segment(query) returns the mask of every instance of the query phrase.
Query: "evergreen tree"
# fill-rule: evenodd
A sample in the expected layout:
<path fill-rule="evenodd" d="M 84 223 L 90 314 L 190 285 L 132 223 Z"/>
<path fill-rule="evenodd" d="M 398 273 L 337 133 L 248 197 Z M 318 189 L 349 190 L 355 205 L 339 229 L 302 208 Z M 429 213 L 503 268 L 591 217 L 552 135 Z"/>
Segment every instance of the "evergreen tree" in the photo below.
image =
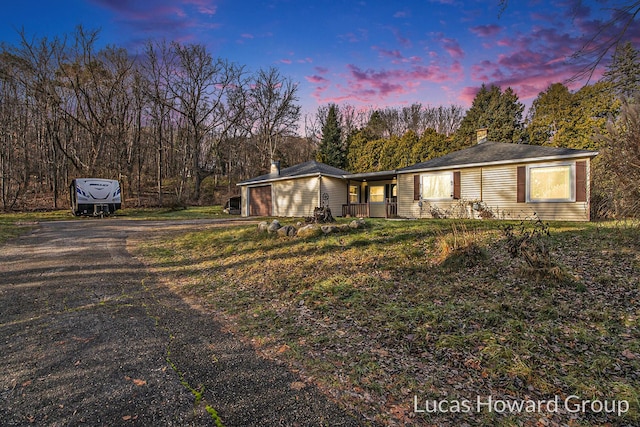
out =
<path fill-rule="evenodd" d="M 571 93 L 564 85 L 557 83 L 550 86 L 545 92 L 541 92 L 533 103 L 528 118 L 527 134 L 531 144 L 582 149 L 597 149 L 598 145 L 595 141 L 595 135 L 607 135 L 606 123 L 609 117 L 617 115 L 619 103 L 611 92 L 609 83 L 603 81 L 581 88 L 577 93 Z"/>
<path fill-rule="evenodd" d="M 621 98 L 631 99 L 640 94 L 640 65 L 639 52 L 633 46 L 630 41 L 626 43 L 617 46 L 612 61 L 604 75 L 603 80 L 611 83 L 614 94 Z"/>
<path fill-rule="evenodd" d="M 503 92 L 499 87 L 493 85 L 489 88 L 483 84 L 473 101 L 472 105 L 465 115 L 455 136 L 456 149 L 471 145 L 476 142 L 476 130 L 483 128 L 488 128 L 488 140 L 500 142 L 520 142 L 523 136 L 522 115 L 525 106 L 518 101 L 518 97 L 510 87 Z"/>
<path fill-rule="evenodd" d="M 562 132 L 570 121 L 573 109 L 574 96 L 564 84 L 560 83 L 554 83 L 548 87 L 546 91 L 540 93 L 537 98 L 533 101 L 532 106 L 529 112 L 528 124 L 526 130 L 528 138 L 528 143 L 536 145 L 548 145 L 557 146 L 558 134 Z"/>
<path fill-rule="evenodd" d="M 345 168 L 347 165 L 346 151 L 342 141 L 341 129 L 339 123 L 339 112 L 338 108 L 335 104 L 331 104 L 328 111 L 326 121 L 322 130 L 322 137 L 317 155 L 317 160 L 329 165 L 340 168 Z"/>

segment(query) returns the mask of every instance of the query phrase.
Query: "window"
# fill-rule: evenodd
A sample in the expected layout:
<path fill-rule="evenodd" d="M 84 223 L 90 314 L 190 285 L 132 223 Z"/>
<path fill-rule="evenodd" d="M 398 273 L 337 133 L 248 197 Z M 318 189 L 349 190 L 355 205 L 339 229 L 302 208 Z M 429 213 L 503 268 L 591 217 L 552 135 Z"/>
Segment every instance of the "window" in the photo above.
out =
<path fill-rule="evenodd" d="M 422 175 L 422 187 L 421 192 L 422 198 L 426 200 L 449 199 L 453 197 L 453 172 L 445 172 L 443 173 L 435 173 Z"/>
<path fill-rule="evenodd" d="M 575 171 L 571 164 L 558 164 L 560 165 L 540 166 L 532 166 L 528 168 L 528 201 L 532 202 L 541 201 L 574 201 L 575 197 Z"/>
<path fill-rule="evenodd" d="M 384 185 L 379 185 L 381 186 L 370 186 L 369 188 L 370 194 L 369 201 L 373 203 L 382 202 L 384 202 Z"/>
<path fill-rule="evenodd" d="M 352 185 L 349 188 L 349 199 L 350 203 L 359 203 L 359 190 L 358 186 Z"/>

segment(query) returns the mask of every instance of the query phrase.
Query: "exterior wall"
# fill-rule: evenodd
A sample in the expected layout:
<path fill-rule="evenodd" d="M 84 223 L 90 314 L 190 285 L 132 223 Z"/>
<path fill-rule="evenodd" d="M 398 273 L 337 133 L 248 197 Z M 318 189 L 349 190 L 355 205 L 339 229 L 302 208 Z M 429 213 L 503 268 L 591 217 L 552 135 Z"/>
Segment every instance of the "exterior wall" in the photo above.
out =
<path fill-rule="evenodd" d="M 246 186 L 241 186 L 240 189 L 241 203 L 240 207 L 241 213 L 241 217 L 248 217 L 249 215 L 248 193 L 248 187 Z"/>
<path fill-rule="evenodd" d="M 506 219 L 526 219 L 531 218 L 536 214 L 540 219 L 549 220 L 588 221 L 590 208 L 589 204 L 590 170 L 590 160 L 586 159 L 576 159 L 587 162 L 587 202 L 537 202 L 517 203 L 517 167 L 528 164 L 518 164 L 465 169 L 457 169 L 461 171 L 460 184 L 461 196 L 459 200 L 429 202 L 424 200 L 421 208 L 418 201 L 414 201 L 414 194 L 413 190 L 415 173 L 408 173 L 398 174 L 398 215 L 402 217 L 415 218 L 433 218 L 432 212 L 441 212 L 451 217 L 478 218 L 480 214 L 472 209 L 472 202 L 480 202 L 493 213 L 495 218 Z M 555 162 L 541 162 L 545 164 L 552 164 Z M 554 163 L 567 163 L 560 161 Z"/>
<path fill-rule="evenodd" d="M 325 203 L 324 196 L 327 193 L 329 207 L 333 216 L 337 217 L 342 215 L 342 205 L 347 203 L 348 193 L 348 189 L 346 180 L 325 176 L 320 178 L 321 188 L 320 192 L 322 198 L 322 203 Z M 320 205 L 320 204 L 312 206 L 312 213 L 304 216 L 310 216 L 313 212 L 313 208 Z"/>
<path fill-rule="evenodd" d="M 318 177 L 307 177 L 305 178 L 294 179 L 279 181 L 273 181 L 272 184 L 273 215 L 281 217 L 305 217 L 312 216 L 315 207 L 320 206 L 319 193 L 319 185 L 320 181 Z"/>

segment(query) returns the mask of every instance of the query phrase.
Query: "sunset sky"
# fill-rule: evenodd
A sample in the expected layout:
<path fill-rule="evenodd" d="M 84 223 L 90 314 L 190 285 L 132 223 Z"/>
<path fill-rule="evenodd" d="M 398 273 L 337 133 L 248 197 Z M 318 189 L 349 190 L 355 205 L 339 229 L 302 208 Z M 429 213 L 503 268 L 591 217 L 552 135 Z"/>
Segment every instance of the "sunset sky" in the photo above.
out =
<path fill-rule="evenodd" d="M 17 44 L 17 33 L 22 27 L 30 37 L 54 37 L 72 33 L 78 23 L 89 29 L 101 29 L 100 42 L 124 47 L 133 53 L 139 53 L 145 40 L 162 39 L 206 44 L 213 55 L 244 65 L 251 71 L 274 66 L 298 83 L 300 101 L 306 112 L 314 112 L 318 106 L 332 102 L 371 107 L 399 106 L 417 102 L 433 106 L 454 104 L 468 107 L 481 83 L 512 87 L 527 106 L 550 83 L 566 81 L 584 64 L 570 58 L 611 14 L 616 1 L 536 0 L 511 0 L 501 14 L 499 0 L 346 1 L 280 0 L 251 1 L 233 0 L 26 0 L 5 2 L 0 20 L 0 41 Z M 640 47 L 640 27 L 637 20 L 626 34 Z M 579 88 L 583 81 L 569 86 Z"/>

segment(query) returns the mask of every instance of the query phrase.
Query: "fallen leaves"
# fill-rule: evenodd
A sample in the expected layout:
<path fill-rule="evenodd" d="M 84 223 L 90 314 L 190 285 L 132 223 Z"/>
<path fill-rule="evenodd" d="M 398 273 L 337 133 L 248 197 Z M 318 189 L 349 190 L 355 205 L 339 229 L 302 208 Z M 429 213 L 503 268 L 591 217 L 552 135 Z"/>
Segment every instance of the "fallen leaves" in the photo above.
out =
<path fill-rule="evenodd" d="M 147 383 L 146 381 L 142 379 L 132 378 L 128 376 L 124 376 L 125 380 L 130 381 L 132 381 L 133 384 L 139 387 L 146 385 Z"/>
<path fill-rule="evenodd" d="M 605 226 L 563 224 L 551 229 L 551 256 L 575 278 L 565 284 L 542 276 L 524 275 L 497 238 L 484 247 L 490 255 L 479 265 L 445 272 L 432 262 L 434 254 L 414 248 L 432 248 L 434 236 L 451 226 L 449 222 L 425 221 L 394 223 L 381 221 L 362 233 L 341 236 L 341 246 L 326 236 L 314 241 L 292 241 L 284 247 L 276 241 L 261 240 L 257 250 L 255 240 L 234 240 L 234 253 L 220 259 L 214 270 L 201 272 L 220 279 L 206 286 L 196 272 L 191 279 L 202 285 L 202 294 L 233 327 L 247 334 L 254 345 L 271 358 L 286 361 L 345 406 L 382 425 L 513 425 L 511 418 L 499 423 L 486 414 L 433 414 L 428 417 L 413 413 L 408 397 L 418 394 L 430 399 L 490 397 L 497 399 L 546 399 L 554 395 L 600 396 L 621 399 L 633 395 L 640 380 L 640 322 L 638 318 L 638 247 L 622 232 L 603 230 Z M 565 425 L 573 421 L 558 414 L 519 414 L 518 422 L 528 426 Z M 205 240 L 213 255 L 225 242 L 218 234 L 210 233 Z M 607 415 L 583 421 L 588 424 L 606 425 L 612 420 Z M 208 254 L 194 252 L 187 246 L 181 250 L 195 262 Z M 483 226 L 499 233 L 500 222 L 482 222 Z M 629 417 L 630 426 L 640 419 L 637 408 Z M 306 384 L 296 380 L 289 387 L 300 391 Z M 376 244 L 352 245 L 354 241 L 365 239 Z M 269 259 L 267 267 L 259 260 Z"/>
<path fill-rule="evenodd" d="M 290 388 L 294 390 L 299 391 L 305 388 L 306 386 L 307 385 L 303 382 L 297 381 L 290 384 Z"/>
<path fill-rule="evenodd" d="M 632 352 L 628 349 L 626 349 L 622 352 L 622 356 L 628 359 L 632 360 L 637 358 L 637 356 Z"/>

